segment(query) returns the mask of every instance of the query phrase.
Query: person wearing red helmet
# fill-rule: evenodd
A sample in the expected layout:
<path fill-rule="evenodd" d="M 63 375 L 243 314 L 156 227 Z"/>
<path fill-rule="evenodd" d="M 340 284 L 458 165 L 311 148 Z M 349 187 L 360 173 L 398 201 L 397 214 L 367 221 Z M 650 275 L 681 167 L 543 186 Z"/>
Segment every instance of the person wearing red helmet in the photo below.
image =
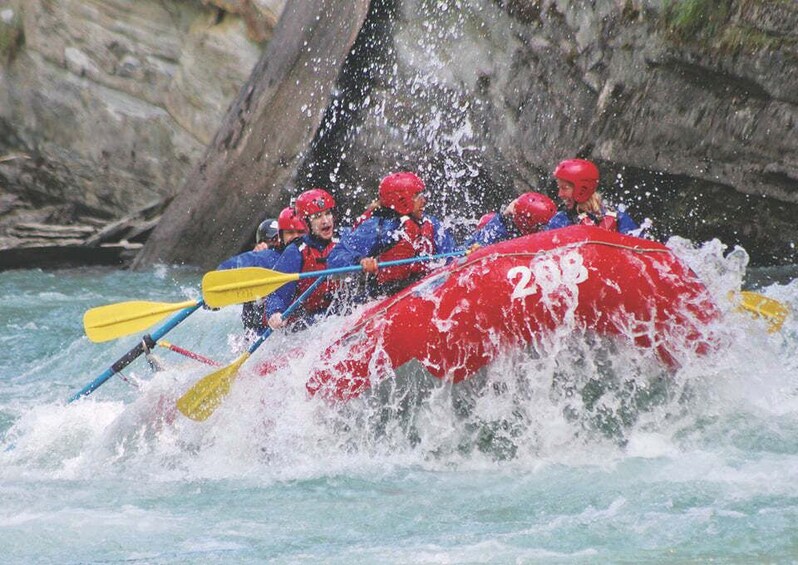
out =
<path fill-rule="evenodd" d="M 277 218 L 264 220 L 259 226 L 256 235 L 256 245 L 252 251 L 258 251 L 269 248 L 276 249 L 280 251 L 290 242 L 308 232 L 308 228 L 302 219 L 293 207 L 285 207 Z"/>
<path fill-rule="evenodd" d="M 605 204 L 597 190 L 599 183 L 599 170 L 593 162 L 582 159 L 570 159 L 560 162 L 553 173 L 558 185 L 558 195 L 567 210 L 556 213 L 548 225 L 548 230 L 571 225 L 591 225 L 622 233 L 639 232 L 640 227 L 631 217 L 622 210 L 613 208 Z"/>
<path fill-rule="evenodd" d="M 490 212 L 483 215 L 479 220 L 476 227 L 476 230 L 480 230 L 484 228 L 488 223 L 491 220 L 496 216 L 496 212 Z"/>
<path fill-rule="evenodd" d="M 381 180 L 378 191 L 380 205 L 365 219 L 343 238 L 330 255 L 329 267 L 336 268 L 359 264 L 370 277 L 368 281 L 369 294 L 393 294 L 424 276 L 430 269 L 429 263 L 421 262 L 380 269 L 376 263 L 421 256 L 447 253 L 455 250 L 454 237 L 441 224 L 437 218 L 425 214 L 426 202 L 424 182 L 413 172 L 398 172 L 389 174 Z"/>
<path fill-rule="evenodd" d="M 296 239 L 301 237 L 307 234 L 309 230 L 307 224 L 294 207 L 287 207 L 283 209 L 278 217 L 277 224 L 278 225 L 281 250 Z"/>
<path fill-rule="evenodd" d="M 257 267 L 271 269 L 275 266 L 286 246 L 299 237 L 308 232 L 307 227 L 302 219 L 293 208 L 287 207 L 282 210 L 278 218 L 265 220 L 260 224 L 256 237 L 257 244 L 253 251 L 246 252 L 227 259 L 218 266 L 216 270 L 224 270 L 248 267 Z M 242 304 L 242 321 L 245 328 L 257 331 L 263 328 L 263 318 L 265 306 L 264 300 Z M 274 243 L 267 246 L 260 246 L 263 242 L 274 239 Z"/>
<path fill-rule="evenodd" d="M 295 207 L 297 217 L 308 226 L 309 232 L 288 244 L 273 269 L 285 273 L 293 273 L 323 270 L 327 269 L 327 258 L 336 243 L 334 236 L 335 224 L 333 212 L 335 205 L 335 200 L 329 192 L 318 187 L 304 192 L 297 197 Z M 285 284 L 267 297 L 264 319 L 273 330 L 286 326 L 281 314 L 293 301 L 299 295 L 314 282 L 314 278 L 306 278 L 299 281 Z M 302 321 L 306 325 L 311 324 L 317 316 L 327 311 L 332 299 L 332 285 L 325 280 L 304 302 L 303 309 L 306 314 Z"/>
<path fill-rule="evenodd" d="M 480 228 L 478 224 L 476 232 L 467 240 L 465 247 L 472 248 L 475 244 L 483 246 L 518 237 L 528 235 L 542 231 L 557 211 L 555 203 L 548 197 L 536 192 L 526 192 L 517 197 L 507 205 L 501 213 L 494 213 Z"/>
<path fill-rule="evenodd" d="M 307 233 L 308 229 L 301 217 L 299 217 L 293 208 L 288 207 L 282 210 L 278 218 L 264 220 L 259 226 L 256 238 L 257 244 L 253 250 L 231 257 L 220 264 L 216 270 L 223 270 L 247 267 L 253 267 L 272 268 L 286 246 L 295 239 Z"/>

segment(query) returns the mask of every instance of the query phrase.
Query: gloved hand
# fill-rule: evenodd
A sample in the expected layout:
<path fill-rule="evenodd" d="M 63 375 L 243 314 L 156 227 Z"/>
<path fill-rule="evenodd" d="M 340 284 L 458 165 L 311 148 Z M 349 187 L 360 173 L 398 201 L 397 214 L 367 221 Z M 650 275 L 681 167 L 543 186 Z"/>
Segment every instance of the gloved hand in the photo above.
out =
<path fill-rule="evenodd" d="M 278 312 L 273 314 L 269 317 L 268 324 L 272 330 L 276 330 L 284 327 L 286 324 L 281 313 Z"/>
<path fill-rule="evenodd" d="M 371 257 L 368 257 L 361 259 L 360 264 L 364 272 L 371 274 L 376 274 L 379 269 L 376 259 Z"/>

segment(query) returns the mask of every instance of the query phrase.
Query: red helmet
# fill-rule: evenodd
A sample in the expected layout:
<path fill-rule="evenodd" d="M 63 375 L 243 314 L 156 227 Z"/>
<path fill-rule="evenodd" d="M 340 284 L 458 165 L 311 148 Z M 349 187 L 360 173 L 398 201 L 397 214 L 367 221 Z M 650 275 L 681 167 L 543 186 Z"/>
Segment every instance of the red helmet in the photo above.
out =
<path fill-rule="evenodd" d="M 590 161 L 581 159 L 570 159 L 561 162 L 556 168 L 554 172 L 554 178 L 561 179 L 570 182 L 574 184 L 573 198 L 575 202 L 582 203 L 588 200 L 595 192 L 598 186 L 599 178 L 599 171 L 595 164 Z"/>
<path fill-rule="evenodd" d="M 335 201 L 331 194 L 325 190 L 320 188 L 315 188 L 304 192 L 299 195 L 296 200 L 295 207 L 300 216 L 305 218 L 324 211 L 333 209 L 335 206 Z"/>
<path fill-rule="evenodd" d="M 293 207 L 286 207 L 281 212 L 277 220 L 277 226 L 279 230 L 293 230 L 307 232 L 308 230 L 307 226 L 302 218 Z"/>
<path fill-rule="evenodd" d="M 379 186 L 379 194 L 380 204 L 385 207 L 392 209 L 402 216 L 411 213 L 414 207 L 413 200 L 415 196 L 422 192 L 425 188 L 424 182 L 415 174 L 411 172 L 391 173 L 382 179 Z"/>
<path fill-rule="evenodd" d="M 557 208 L 554 202 L 548 197 L 539 193 L 533 192 L 528 192 L 521 195 L 516 199 L 512 216 L 513 222 L 520 232 L 524 235 L 535 233 L 541 225 L 547 224 L 551 218 L 555 215 Z"/>
<path fill-rule="evenodd" d="M 495 216 L 496 214 L 495 212 L 491 212 L 483 215 L 480 219 L 476 227 L 477 230 L 484 228 Z"/>

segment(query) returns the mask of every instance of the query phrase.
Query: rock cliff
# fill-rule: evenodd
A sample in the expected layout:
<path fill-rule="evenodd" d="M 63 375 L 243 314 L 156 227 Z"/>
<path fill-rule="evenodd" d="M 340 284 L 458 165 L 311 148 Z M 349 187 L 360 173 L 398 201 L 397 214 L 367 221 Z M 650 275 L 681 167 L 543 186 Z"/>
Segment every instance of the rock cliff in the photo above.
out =
<path fill-rule="evenodd" d="M 411 166 L 428 178 L 437 212 L 473 218 L 529 187 L 548 189 L 548 173 L 561 158 L 577 155 L 596 159 L 603 172 L 602 191 L 612 200 L 625 202 L 633 216 L 654 218 L 657 236 L 676 232 L 696 240 L 718 237 L 727 244 L 742 243 L 758 264 L 796 262 L 798 202 L 798 4 L 792 0 L 673 0 L 611 0 L 589 3 L 576 0 L 376 0 L 335 85 L 324 94 L 329 106 L 314 138 L 296 164 L 289 190 L 326 185 L 353 214 L 374 194 L 378 179 L 387 171 Z M 284 2 L 260 0 L 0 0 L 0 186 L 27 205 L 39 208 L 68 204 L 72 212 L 111 218 L 191 188 L 185 181 L 203 161 L 216 131 L 269 42 Z M 262 197 L 276 210 L 288 195 L 264 178 Z M 211 267 L 219 257 L 175 250 L 179 260 Z M 255 229 L 248 211 L 243 226 L 207 224 L 218 235 Z M 242 238 L 234 238 L 218 254 L 237 252 Z M 15 207 L 0 201 L 0 214 Z M 181 247 L 179 242 L 164 240 L 159 245 Z M 169 260 L 169 252 L 148 254 Z"/>
<path fill-rule="evenodd" d="M 181 186 L 190 167 L 198 160 L 218 127 L 228 107 L 256 63 L 283 6 L 284 0 L 192 1 L 130 0 L 0 0 L 0 187 L 17 196 L 19 207 L 46 209 L 50 215 L 75 216 L 117 217 L 156 200 L 171 197 Z"/>
<path fill-rule="evenodd" d="M 331 115 L 331 126 L 323 126 L 305 173 L 320 183 L 328 177 L 373 195 L 376 179 L 388 169 L 411 167 L 421 169 L 436 188 L 438 209 L 478 214 L 507 198 L 507 192 L 550 187 L 546 179 L 560 159 L 578 154 L 598 161 L 603 173 L 602 191 L 613 200 L 625 202 L 634 217 L 652 217 L 659 237 L 677 232 L 699 241 L 717 236 L 727 244 L 743 243 L 756 264 L 796 261 L 798 204 L 798 2 L 778 0 L 715 2 L 696 0 L 665 2 L 623 0 L 602 2 L 516 0 L 452 1 L 404 0 L 372 14 L 386 23 L 378 34 L 391 41 L 371 41 L 368 55 L 351 59 L 347 75 L 352 77 L 342 110 Z"/>

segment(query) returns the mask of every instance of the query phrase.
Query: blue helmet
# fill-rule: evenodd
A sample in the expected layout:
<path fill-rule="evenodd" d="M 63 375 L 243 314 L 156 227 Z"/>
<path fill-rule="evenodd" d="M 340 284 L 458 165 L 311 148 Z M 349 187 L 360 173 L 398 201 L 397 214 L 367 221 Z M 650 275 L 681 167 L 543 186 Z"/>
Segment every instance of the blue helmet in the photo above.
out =
<path fill-rule="evenodd" d="M 256 234 L 256 243 L 268 242 L 275 239 L 278 235 L 279 231 L 278 224 L 278 219 L 270 218 L 263 221 L 258 227 Z"/>

